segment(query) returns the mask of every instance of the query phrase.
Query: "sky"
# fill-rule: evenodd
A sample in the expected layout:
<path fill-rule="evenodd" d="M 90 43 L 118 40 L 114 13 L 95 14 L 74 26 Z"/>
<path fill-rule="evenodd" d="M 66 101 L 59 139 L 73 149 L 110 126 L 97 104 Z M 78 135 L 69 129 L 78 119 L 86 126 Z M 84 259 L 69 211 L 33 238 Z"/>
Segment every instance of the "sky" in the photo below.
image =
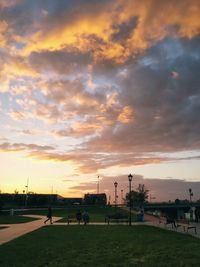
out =
<path fill-rule="evenodd" d="M 132 188 L 136 189 L 139 183 L 144 183 L 152 199 L 163 200 L 185 199 L 189 197 L 188 189 L 192 188 L 195 199 L 200 199 L 200 23 L 200 0 L 194 0 L 75 0 L 8 0 L 0 0 L 0 182 L 0 192 L 23 192 L 28 181 L 29 191 L 39 193 L 57 193 L 66 197 L 78 197 L 84 194 L 97 192 L 97 182 L 99 177 L 100 192 L 104 192 L 113 199 L 114 189 L 113 182 L 118 181 L 119 201 L 128 190 L 128 174 L 133 173 Z"/>

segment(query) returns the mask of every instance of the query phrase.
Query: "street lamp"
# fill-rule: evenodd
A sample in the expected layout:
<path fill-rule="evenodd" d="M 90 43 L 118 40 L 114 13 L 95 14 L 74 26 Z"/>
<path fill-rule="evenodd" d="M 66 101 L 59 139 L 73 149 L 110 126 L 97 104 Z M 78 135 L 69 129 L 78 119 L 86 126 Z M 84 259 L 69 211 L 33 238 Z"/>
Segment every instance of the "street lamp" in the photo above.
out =
<path fill-rule="evenodd" d="M 23 190 L 23 204 L 22 204 L 25 208 L 26 202 L 25 190 Z"/>
<path fill-rule="evenodd" d="M 123 206 L 123 189 L 121 189 L 121 203 Z"/>
<path fill-rule="evenodd" d="M 128 175 L 129 187 L 129 226 L 131 226 L 131 184 L 133 176 L 130 174 Z"/>
<path fill-rule="evenodd" d="M 117 207 L 117 189 L 118 183 L 116 182 L 114 182 L 115 192 L 115 207 Z"/>
<path fill-rule="evenodd" d="M 28 191 L 29 181 L 29 177 L 27 180 L 27 185 L 25 186 L 26 188 L 26 192 L 25 205 L 25 209 L 27 207 L 28 195 Z"/>
<path fill-rule="evenodd" d="M 192 202 L 192 199 L 193 193 L 191 188 L 189 188 L 189 192 L 190 202 Z"/>

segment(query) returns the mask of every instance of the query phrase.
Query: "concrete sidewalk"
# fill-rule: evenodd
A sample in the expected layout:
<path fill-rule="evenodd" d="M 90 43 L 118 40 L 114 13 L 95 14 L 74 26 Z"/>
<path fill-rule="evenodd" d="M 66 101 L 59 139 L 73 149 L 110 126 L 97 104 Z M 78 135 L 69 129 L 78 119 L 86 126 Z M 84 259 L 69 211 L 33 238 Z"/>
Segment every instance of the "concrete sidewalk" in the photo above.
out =
<path fill-rule="evenodd" d="M 200 223 L 193 222 L 189 223 L 192 225 L 190 226 L 195 226 L 196 228 L 197 233 L 195 233 L 194 229 L 189 229 L 187 233 L 187 230 L 185 233 L 182 227 L 174 228 L 170 225 L 159 224 L 159 218 L 158 218 L 154 216 L 145 214 L 145 224 L 148 225 L 160 228 L 171 231 L 177 232 L 182 234 L 191 235 L 197 238 L 200 238 Z"/>
<path fill-rule="evenodd" d="M 44 221 L 46 218 L 46 216 L 34 215 L 24 215 L 27 217 L 39 218 L 38 219 L 30 222 L 17 224 L 4 224 L 0 225 L 0 226 L 4 226 L 8 228 L 2 229 L 0 231 L 0 245 L 10 241 L 23 235 L 33 231 L 40 228 L 44 226 Z M 53 221 L 57 221 L 62 218 L 58 217 L 53 217 Z"/>

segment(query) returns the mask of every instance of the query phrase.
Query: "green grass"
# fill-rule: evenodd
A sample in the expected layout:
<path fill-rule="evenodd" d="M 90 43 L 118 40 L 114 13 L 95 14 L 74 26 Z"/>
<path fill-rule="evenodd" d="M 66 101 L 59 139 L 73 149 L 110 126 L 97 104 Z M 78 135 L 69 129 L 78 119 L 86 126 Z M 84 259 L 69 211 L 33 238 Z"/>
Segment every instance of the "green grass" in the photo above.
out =
<path fill-rule="evenodd" d="M 8 215 L 2 215 L 1 213 L 0 218 L 0 224 L 11 224 L 24 223 L 29 222 L 35 220 L 37 220 L 37 218 L 33 218 L 21 216 L 16 215 L 12 216 Z"/>
<path fill-rule="evenodd" d="M 92 226 L 51 226 L 45 227 L 5 244 L 1 246 L 0 253 L 0 266 L 3 267 L 13 266 L 18 267 L 28 266 L 35 267 L 80 267 L 84 266 L 91 267 L 130 267 L 134 266 L 155 267 L 185 267 L 200 266 L 200 240 L 191 236 L 147 226 Z"/>
<path fill-rule="evenodd" d="M 85 209 L 89 214 L 91 223 L 92 222 L 104 222 L 105 220 L 105 216 L 109 214 L 113 214 L 116 212 L 123 213 L 127 214 L 127 211 L 123 210 L 122 209 L 108 206 L 104 207 L 95 207 L 89 206 L 91 207 L 85 207 L 80 206 L 76 207 L 68 207 L 64 209 L 52 209 L 53 213 L 53 216 L 56 216 L 64 218 L 59 221 L 62 222 L 66 222 L 68 215 L 74 215 L 75 217 L 76 212 L 79 210 L 83 212 Z M 43 209 L 45 210 L 34 210 L 23 212 L 23 214 L 29 214 L 46 215 L 47 213 L 47 209 Z M 132 219 L 135 220 L 136 220 L 136 218 L 133 213 Z"/>

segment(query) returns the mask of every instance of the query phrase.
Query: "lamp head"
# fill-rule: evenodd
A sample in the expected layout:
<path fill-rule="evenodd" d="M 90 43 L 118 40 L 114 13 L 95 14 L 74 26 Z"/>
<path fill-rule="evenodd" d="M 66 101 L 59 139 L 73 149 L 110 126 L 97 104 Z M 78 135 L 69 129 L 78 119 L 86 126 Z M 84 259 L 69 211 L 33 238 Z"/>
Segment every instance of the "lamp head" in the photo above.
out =
<path fill-rule="evenodd" d="M 131 182 L 133 177 L 130 173 L 128 176 L 128 180 Z"/>
<path fill-rule="evenodd" d="M 117 187 L 118 183 L 116 182 L 114 182 L 114 186 Z"/>

